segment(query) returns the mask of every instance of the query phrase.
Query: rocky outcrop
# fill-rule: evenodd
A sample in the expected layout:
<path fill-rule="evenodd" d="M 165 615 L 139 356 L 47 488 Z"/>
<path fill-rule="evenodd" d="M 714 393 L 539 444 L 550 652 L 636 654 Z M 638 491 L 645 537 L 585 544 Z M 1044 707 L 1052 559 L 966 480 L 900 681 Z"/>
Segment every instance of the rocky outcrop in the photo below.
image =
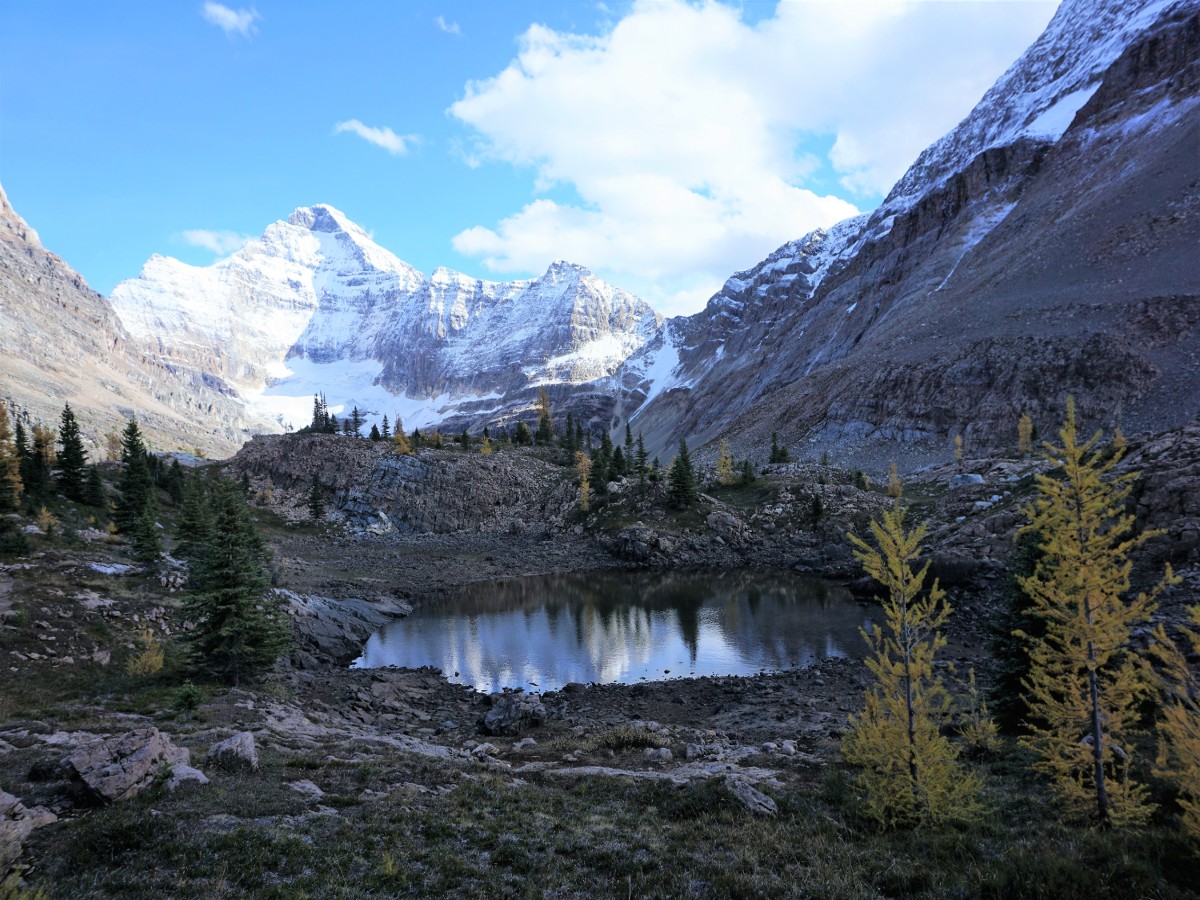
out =
<path fill-rule="evenodd" d="M 19 858 L 24 842 L 35 829 L 57 821 L 57 816 L 42 807 L 27 808 L 18 798 L 0 789 L 0 883 L 3 882 L 10 868 Z"/>
<path fill-rule="evenodd" d="M 337 599 L 301 594 L 285 590 L 275 590 L 275 594 L 291 619 L 297 649 L 291 655 L 293 666 L 299 669 L 312 669 L 329 662 L 339 665 L 347 665 L 359 656 L 366 640 L 388 622 L 411 613 L 413 607 L 401 601 L 386 597 L 377 597 L 373 600 L 351 598 Z"/>
<path fill-rule="evenodd" d="M 175 765 L 188 765 L 190 758 L 189 750 L 174 745 L 168 736 L 153 728 L 144 728 L 115 737 L 98 739 L 82 745 L 62 761 L 61 768 L 70 779 L 77 795 L 85 802 L 105 804 L 131 797 L 153 784 L 160 773 Z"/>

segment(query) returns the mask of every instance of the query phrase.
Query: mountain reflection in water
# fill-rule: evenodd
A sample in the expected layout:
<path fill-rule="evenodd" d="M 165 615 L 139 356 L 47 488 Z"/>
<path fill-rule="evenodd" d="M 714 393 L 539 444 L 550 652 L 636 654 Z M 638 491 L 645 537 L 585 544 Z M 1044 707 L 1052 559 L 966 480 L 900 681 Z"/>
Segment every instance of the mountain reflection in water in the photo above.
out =
<path fill-rule="evenodd" d="M 689 676 L 742 674 L 807 666 L 829 657 L 862 657 L 866 646 L 858 630 L 869 622 L 868 611 L 839 586 L 782 572 L 742 571 L 711 573 L 596 573 L 529 577 L 468 585 L 435 608 L 421 609 L 370 637 L 355 667 L 434 666 L 455 681 L 488 692 L 507 687 L 549 692 L 569 682 L 631 682 Z"/>

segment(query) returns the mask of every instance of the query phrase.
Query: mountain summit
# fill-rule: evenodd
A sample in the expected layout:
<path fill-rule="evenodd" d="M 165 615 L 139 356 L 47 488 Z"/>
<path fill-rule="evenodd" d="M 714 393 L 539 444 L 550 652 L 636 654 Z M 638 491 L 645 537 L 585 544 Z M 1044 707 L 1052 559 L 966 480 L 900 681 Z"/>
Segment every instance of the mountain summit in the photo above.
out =
<path fill-rule="evenodd" d="M 615 374 L 632 354 L 661 338 L 662 318 L 642 300 L 599 279 L 583 267 L 558 260 L 539 279 L 491 283 L 440 267 L 429 278 L 375 243 L 365 231 L 332 206 L 321 204 L 298 209 L 230 256 L 204 268 L 155 255 L 137 278 L 120 283 L 110 298 L 123 324 L 155 354 L 173 364 L 220 376 L 256 411 L 292 426 L 308 424 L 313 393 L 324 392 L 333 408 L 357 406 L 374 418 L 402 416 L 408 426 L 444 423 L 481 427 L 529 407 L 542 386 L 575 405 L 580 413 L 606 419 L 622 393 Z"/>

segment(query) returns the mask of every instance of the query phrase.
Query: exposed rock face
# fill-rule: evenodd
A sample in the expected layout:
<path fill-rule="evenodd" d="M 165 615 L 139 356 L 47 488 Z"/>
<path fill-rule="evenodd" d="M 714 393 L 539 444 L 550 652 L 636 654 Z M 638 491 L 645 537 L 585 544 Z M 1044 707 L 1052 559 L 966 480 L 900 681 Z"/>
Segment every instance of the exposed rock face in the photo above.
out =
<path fill-rule="evenodd" d="M 773 429 L 795 447 L 836 447 L 843 459 L 885 444 L 948 456 L 952 434 L 963 433 L 970 447 L 1010 445 L 1023 410 L 1048 434 L 1061 419 L 1066 395 L 1074 394 L 1084 420 L 1123 426 L 1127 432 L 1179 427 L 1200 408 L 1200 362 L 1194 352 L 1200 327 L 1200 271 L 1194 250 L 1200 241 L 1200 180 L 1195 149 L 1200 143 L 1200 21 L 1194 4 L 1169 0 L 1066 0 L 1043 35 L 953 132 L 926 151 L 875 213 L 784 247 L 757 269 L 738 275 L 685 327 L 675 388 L 656 397 L 638 417 L 654 447 L 732 433 L 739 451 L 763 450 Z"/>
<path fill-rule="evenodd" d="M 153 728 L 131 731 L 121 736 L 93 741 L 80 747 L 62 761 L 61 766 L 85 800 L 98 803 L 107 803 L 131 797 L 152 784 L 160 771 L 169 766 L 189 764 L 190 754 L 186 749 L 175 746 L 168 736 Z"/>
<path fill-rule="evenodd" d="M 550 524 L 560 524 L 577 499 L 571 470 L 528 455 L 466 453 L 455 450 L 422 450 L 417 456 L 397 455 L 389 444 L 327 435 L 260 436 L 246 445 L 230 464 L 234 473 L 249 472 L 257 489 L 270 477 L 276 510 L 292 519 L 308 518 L 306 500 L 315 471 L 338 515 L 362 531 L 416 533 L 498 530 L 521 533 Z"/>
<path fill-rule="evenodd" d="M 208 751 L 207 759 L 210 764 L 229 772 L 246 771 L 256 771 L 259 766 L 259 757 L 253 733 L 246 731 L 235 734 L 228 738 L 213 745 Z"/>
<path fill-rule="evenodd" d="M 0 188 L 0 331 L 5 337 L 0 349 L 0 371 L 4 375 L 0 399 L 11 401 L 34 420 L 57 425 L 64 401 L 71 403 L 85 437 L 95 442 L 108 431 L 117 430 L 135 413 L 152 448 L 170 450 L 199 448 L 212 453 L 227 453 L 239 446 L 249 431 L 272 427 L 267 421 L 250 418 L 223 382 L 207 373 L 181 371 L 143 352 L 134 344 L 106 299 L 88 287 L 80 275 L 42 247 L 36 233 L 17 215 Z"/>
<path fill-rule="evenodd" d="M 359 656 L 366 640 L 388 622 L 411 613 L 409 604 L 379 596 L 373 601 L 350 599 L 339 600 L 298 594 L 291 591 L 277 590 L 276 594 L 291 617 L 294 632 L 299 648 L 293 655 L 293 663 L 298 668 L 315 668 L 318 660 L 332 661 L 338 665 L 347 665 Z"/>

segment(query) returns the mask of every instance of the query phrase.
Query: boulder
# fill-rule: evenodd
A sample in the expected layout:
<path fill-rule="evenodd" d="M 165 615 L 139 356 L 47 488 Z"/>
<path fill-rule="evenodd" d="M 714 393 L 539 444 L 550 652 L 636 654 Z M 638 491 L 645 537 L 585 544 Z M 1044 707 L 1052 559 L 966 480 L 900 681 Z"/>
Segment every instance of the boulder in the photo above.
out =
<path fill-rule="evenodd" d="M 211 746 L 206 757 L 210 764 L 229 772 L 246 771 L 256 771 L 259 766 L 258 752 L 253 734 L 247 731 L 238 733 Z"/>
<path fill-rule="evenodd" d="M 548 716 L 546 709 L 538 697 L 519 692 L 491 694 L 491 706 L 485 715 L 478 722 L 479 732 L 489 735 L 517 735 L 527 728 L 539 726 L 547 720 Z"/>
<path fill-rule="evenodd" d="M 102 738 L 82 745 L 60 763 L 61 767 L 72 781 L 74 789 L 86 802 L 107 803 L 132 797 L 152 784 L 159 774 L 168 767 L 185 766 L 191 761 L 189 751 L 174 745 L 168 736 L 151 727 L 108 738 Z"/>
<path fill-rule="evenodd" d="M 778 814 L 778 809 L 774 800 L 765 794 L 759 791 L 745 778 L 733 776 L 726 776 L 724 780 L 725 787 L 734 798 L 753 814 L 774 817 Z"/>
<path fill-rule="evenodd" d="M 53 813 L 40 807 L 26 808 L 19 798 L 0 790 L 0 882 L 18 858 L 25 840 L 33 830 L 58 820 Z"/>
<path fill-rule="evenodd" d="M 949 488 L 954 489 L 975 485 L 981 485 L 985 483 L 985 479 L 981 474 L 975 473 L 964 473 L 957 474 L 950 478 L 948 485 Z"/>
<path fill-rule="evenodd" d="M 727 541 L 735 543 L 744 541 L 747 531 L 746 526 L 738 517 L 727 511 L 717 509 L 706 518 L 706 526 L 718 536 Z"/>
<path fill-rule="evenodd" d="M 210 781 L 203 772 L 188 765 L 179 765 L 171 767 L 171 773 L 165 784 L 165 789 L 172 794 L 186 783 L 193 783 L 197 785 L 207 785 Z"/>

